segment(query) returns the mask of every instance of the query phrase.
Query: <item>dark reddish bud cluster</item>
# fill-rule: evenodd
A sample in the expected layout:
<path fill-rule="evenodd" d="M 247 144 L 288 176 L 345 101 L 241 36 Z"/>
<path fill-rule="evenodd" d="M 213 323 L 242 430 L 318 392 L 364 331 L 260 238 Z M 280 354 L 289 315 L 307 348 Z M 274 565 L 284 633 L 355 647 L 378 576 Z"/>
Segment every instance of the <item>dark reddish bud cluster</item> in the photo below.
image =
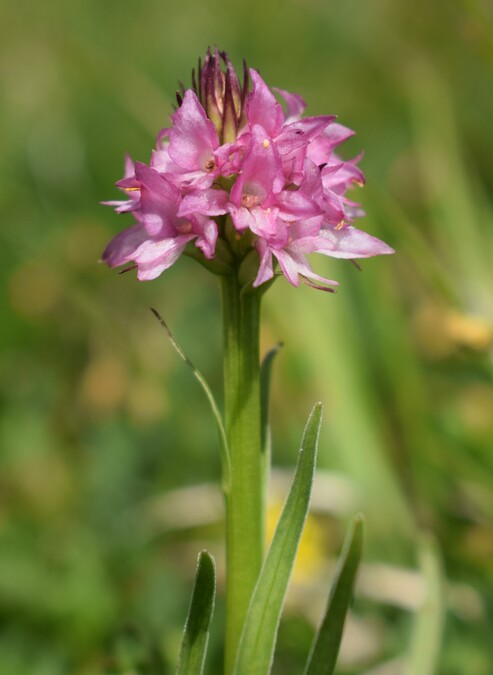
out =
<path fill-rule="evenodd" d="M 250 89 L 250 82 L 247 64 L 243 60 L 243 83 L 241 84 L 236 72 L 226 52 L 220 51 L 216 47 L 212 53 L 209 47 L 203 62 L 199 59 L 197 72 L 193 68 L 192 75 L 192 88 L 206 112 L 207 116 L 215 124 L 221 143 L 235 142 L 239 130 L 246 124 L 245 105 L 246 99 Z M 177 92 L 178 105 L 182 103 L 185 88 L 181 84 L 181 91 Z"/>

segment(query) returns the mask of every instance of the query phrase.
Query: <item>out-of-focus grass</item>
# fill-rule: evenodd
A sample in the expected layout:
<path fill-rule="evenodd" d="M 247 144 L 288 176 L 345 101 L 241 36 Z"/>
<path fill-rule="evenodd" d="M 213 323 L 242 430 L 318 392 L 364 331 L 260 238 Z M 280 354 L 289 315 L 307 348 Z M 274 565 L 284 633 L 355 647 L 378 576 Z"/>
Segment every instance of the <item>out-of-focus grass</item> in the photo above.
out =
<path fill-rule="evenodd" d="M 292 464 L 306 413 L 317 398 L 327 404 L 320 464 L 348 478 L 369 522 L 367 562 L 416 567 L 417 530 L 431 530 L 441 547 L 445 574 L 451 586 L 439 673 L 485 675 L 490 672 L 493 561 L 493 392 L 491 360 L 493 339 L 493 96 L 493 13 L 487 0 L 424 3 L 302 0 L 238 5 L 187 0 L 173 6 L 154 1 L 111 3 L 83 2 L 36 4 L 23 1 L 3 4 L 0 28 L 1 258 L 1 328 L 0 671 L 11 675 L 76 674 L 173 671 L 197 552 L 205 540 L 221 558 L 219 527 L 147 537 L 148 527 L 134 518 L 142 503 L 174 487 L 218 480 L 219 458 L 214 424 L 200 390 L 167 344 L 147 306 L 156 306 L 217 392 L 221 389 L 219 311 L 215 280 L 186 259 L 153 284 L 137 284 L 131 273 L 121 276 L 95 264 L 106 241 L 128 221 L 97 204 L 117 194 L 111 184 L 121 175 L 124 151 L 146 162 L 157 131 L 167 123 L 177 79 L 185 81 L 198 56 L 214 41 L 228 50 L 238 65 L 243 56 L 273 84 L 303 94 L 312 113 L 337 113 L 341 122 L 359 131 L 345 152 L 349 156 L 363 150 L 368 186 L 357 194 L 368 214 L 363 227 L 395 246 L 396 257 L 365 262 L 362 274 L 346 263 L 318 259 L 313 266 L 342 281 L 336 297 L 278 282 L 265 298 L 264 348 L 281 339 L 287 344 L 276 365 L 272 407 L 275 463 Z M 360 621 L 351 630 L 353 662 L 346 660 L 345 672 L 359 672 L 408 653 L 411 612 L 363 599 L 354 607 Z M 296 672 L 312 635 L 299 607 L 280 632 L 279 673 Z M 324 552 L 334 555 L 340 542 L 341 524 L 332 517 L 321 521 L 328 534 Z M 220 605 L 210 667 L 220 662 Z"/>

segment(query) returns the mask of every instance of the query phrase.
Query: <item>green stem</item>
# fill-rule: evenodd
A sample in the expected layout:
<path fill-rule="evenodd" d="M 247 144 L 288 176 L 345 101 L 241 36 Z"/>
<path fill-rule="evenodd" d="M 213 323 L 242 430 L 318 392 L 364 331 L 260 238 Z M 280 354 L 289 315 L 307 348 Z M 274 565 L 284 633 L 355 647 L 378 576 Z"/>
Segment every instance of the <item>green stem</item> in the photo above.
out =
<path fill-rule="evenodd" d="M 264 540 L 264 498 L 263 463 L 261 445 L 260 371 L 259 352 L 260 302 L 261 296 L 259 292 L 242 292 L 235 273 L 221 278 L 223 309 L 224 349 L 225 423 L 231 462 L 230 480 L 226 500 L 227 609 L 225 657 L 225 675 L 231 675 L 243 624 L 262 563 Z"/>

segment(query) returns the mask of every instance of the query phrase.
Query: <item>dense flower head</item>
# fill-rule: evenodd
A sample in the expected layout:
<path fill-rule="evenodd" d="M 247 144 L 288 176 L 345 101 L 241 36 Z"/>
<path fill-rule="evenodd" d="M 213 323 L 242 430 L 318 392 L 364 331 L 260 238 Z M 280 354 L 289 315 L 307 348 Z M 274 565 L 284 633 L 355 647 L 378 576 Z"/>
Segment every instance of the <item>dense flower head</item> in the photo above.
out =
<path fill-rule="evenodd" d="M 148 166 L 127 157 L 124 178 L 116 184 L 126 196 L 126 200 L 107 202 L 119 213 L 130 212 L 136 222 L 112 240 L 103 253 L 103 261 L 113 267 L 132 263 L 140 280 L 154 279 L 175 262 L 183 252 L 188 253 L 217 273 L 238 273 L 245 284 L 250 283 L 256 288 L 274 278 L 279 271 L 296 287 L 301 280 L 319 287 L 319 283 L 335 286 L 337 282 L 318 276 L 311 268 L 306 256 L 311 253 L 320 253 L 337 258 L 354 259 L 393 253 L 387 244 L 353 226 L 355 219 L 364 215 L 359 205 L 345 196 L 349 188 L 364 184 L 364 175 L 357 165 L 359 158 L 344 161 L 335 150 L 354 133 L 335 121 L 335 116 L 302 117 L 306 104 L 299 95 L 268 87 L 257 71 L 244 67 L 242 85 L 226 54 L 215 49 L 209 52 L 192 77 L 193 87 L 177 93 L 178 107 L 172 116 L 170 126 L 160 132 Z"/>

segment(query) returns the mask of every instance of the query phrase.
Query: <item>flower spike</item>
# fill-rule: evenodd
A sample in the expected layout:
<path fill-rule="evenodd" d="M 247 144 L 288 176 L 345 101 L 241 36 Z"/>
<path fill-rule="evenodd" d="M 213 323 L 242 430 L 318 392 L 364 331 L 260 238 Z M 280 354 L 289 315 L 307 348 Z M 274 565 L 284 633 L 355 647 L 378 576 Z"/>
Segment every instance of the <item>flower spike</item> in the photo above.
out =
<path fill-rule="evenodd" d="M 361 206 L 347 197 L 348 190 L 365 183 L 364 175 L 357 165 L 362 155 L 350 160 L 342 160 L 335 149 L 355 133 L 334 120 L 335 116 L 302 117 L 306 104 L 302 97 L 281 89 L 269 88 L 259 73 L 244 62 L 242 84 L 226 52 L 215 47 L 198 60 L 198 68 L 192 70 L 192 87 L 188 89 L 180 82 L 176 97 L 178 106 L 172 116 L 170 127 L 160 131 L 149 165 L 126 159 L 125 177 L 116 184 L 126 194 L 127 200 L 106 202 L 120 212 L 131 212 L 136 222 L 111 240 L 103 255 L 103 260 L 112 267 L 126 265 L 124 272 L 136 267 L 141 280 L 155 278 L 175 262 L 182 253 L 188 253 L 213 270 L 231 270 L 232 260 L 238 271 L 248 267 L 254 289 L 282 274 L 295 287 L 301 282 L 331 292 L 338 283 L 315 274 L 306 257 L 318 253 L 356 263 L 355 259 L 394 253 L 390 246 L 354 226 L 354 221 L 364 215 Z"/>

